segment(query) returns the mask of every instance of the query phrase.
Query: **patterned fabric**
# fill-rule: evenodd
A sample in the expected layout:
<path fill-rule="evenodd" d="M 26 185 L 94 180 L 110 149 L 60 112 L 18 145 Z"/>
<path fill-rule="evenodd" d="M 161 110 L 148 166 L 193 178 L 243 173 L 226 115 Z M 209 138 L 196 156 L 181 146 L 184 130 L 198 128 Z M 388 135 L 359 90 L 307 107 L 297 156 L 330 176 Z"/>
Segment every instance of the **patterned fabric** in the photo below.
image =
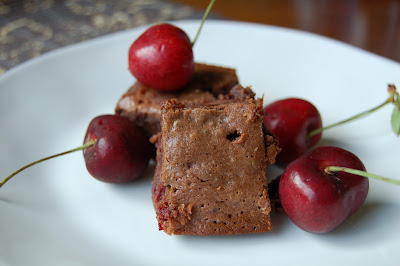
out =
<path fill-rule="evenodd" d="M 199 19 L 203 16 L 203 12 L 192 8 L 166 1 L 158 0 L 117 0 L 111 1 L 101 0 L 5 0 L 0 0 L 0 74 L 20 63 L 54 49 L 110 33 L 136 27 L 141 25 L 173 20 L 188 19 Z M 211 14 L 209 18 L 217 18 Z"/>

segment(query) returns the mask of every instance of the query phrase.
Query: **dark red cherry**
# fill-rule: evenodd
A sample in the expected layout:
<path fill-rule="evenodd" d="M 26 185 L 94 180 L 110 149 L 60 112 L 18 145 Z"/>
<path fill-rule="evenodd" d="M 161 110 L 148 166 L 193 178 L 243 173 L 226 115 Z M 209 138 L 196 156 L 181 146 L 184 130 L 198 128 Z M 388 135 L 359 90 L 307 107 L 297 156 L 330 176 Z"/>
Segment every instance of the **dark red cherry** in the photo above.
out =
<path fill-rule="evenodd" d="M 132 181 L 140 177 L 147 167 L 152 153 L 152 147 L 142 129 L 125 117 L 114 115 L 103 115 L 95 118 L 90 122 L 85 136 L 84 143 L 88 143 L 95 140 L 96 141 L 94 145 L 84 149 L 83 153 L 87 169 L 92 176 L 101 181 L 112 183 L 124 183 Z"/>
<path fill-rule="evenodd" d="M 321 132 L 309 138 L 308 134 L 313 130 L 322 127 L 322 122 L 320 114 L 316 107 L 306 100 L 295 98 L 288 98 L 286 99 L 280 100 L 263 107 L 266 114 L 264 118 L 266 125 L 270 130 L 279 140 L 279 145 L 283 150 L 277 155 L 277 162 L 281 164 L 289 163 L 302 155 L 313 146 L 321 139 Z"/>
<path fill-rule="evenodd" d="M 168 91 L 177 90 L 189 82 L 194 72 L 194 60 L 193 56 L 192 45 L 186 33 L 179 28 L 169 24 L 163 23 L 151 27 L 142 34 L 131 46 L 129 50 L 129 60 L 128 58 L 129 69 L 139 82 L 145 85 L 161 91 Z"/>
<path fill-rule="evenodd" d="M 328 146 L 323 146 L 312 150 L 297 159 L 288 165 L 281 177 L 279 185 L 279 197 L 283 208 L 291 220 L 299 227 L 307 232 L 322 233 L 329 232 L 338 226 L 348 217 L 356 212 L 363 204 L 367 196 L 369 188 L 369 182 L 368 178 L 344 172 L 328 172 L 328 167 L 335 166 L 344 167 L 358 170 L 365 171 L 365 167 L 358 157 L 352 153 L 340 148 Z"/>

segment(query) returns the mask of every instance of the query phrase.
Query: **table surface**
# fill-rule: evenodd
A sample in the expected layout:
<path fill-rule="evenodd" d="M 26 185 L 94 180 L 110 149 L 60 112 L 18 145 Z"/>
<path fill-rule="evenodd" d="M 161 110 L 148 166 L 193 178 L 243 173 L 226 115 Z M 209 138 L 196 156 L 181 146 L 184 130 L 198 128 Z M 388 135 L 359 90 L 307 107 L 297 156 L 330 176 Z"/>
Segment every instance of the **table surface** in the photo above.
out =
<path fill-rule="evenodd" d="M 83 0 L 35 1 L 1 0 L 0 5 L 0 74 L 25 61 L 52 50 L 99 36 L 147 24 L 184 19 L 200 19 L 210 0 L 130 0 L 117 0 L 113 1 L 101 0 L 91 1 Z M 239 0 L 217 0 L 209 17 L 215 19 L 225 19 L 254 22 L 291 28 L 312 32 L 333 38 L 356 46 L 396 61 L 400 63 L 400 0 L 258 0 L 243 1 Z"/>
<path fill-rule="evenodd" d="M 261 23 L 297 29 L 312 32 L 342 41 L 391 59 L 400 62 L 400 0 L 394 0 L 282 0 L 252 0 L 248 1 L 236 0 L 217 0 L 213 7 L 213 11 L 229 19 Z M 208 4 L 209 0 L 175 0 L 175 2 L 204 10 Z"/>

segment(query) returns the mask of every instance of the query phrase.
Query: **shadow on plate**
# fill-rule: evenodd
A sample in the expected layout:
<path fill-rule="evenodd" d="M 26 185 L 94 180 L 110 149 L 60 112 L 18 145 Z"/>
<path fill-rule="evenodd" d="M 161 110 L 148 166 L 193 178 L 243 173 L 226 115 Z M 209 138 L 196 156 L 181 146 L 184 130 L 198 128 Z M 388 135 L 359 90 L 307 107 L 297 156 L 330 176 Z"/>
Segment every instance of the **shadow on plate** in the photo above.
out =
<path fill-rule="evenodd" d="M 338 227 L 329 233 L 320 235 L 314 234 L 315 238 L 317 239 L 333 245 L 337 245 L 341 247 L 364 246 L 376 245 L 380 242 L 388 239 L 393 235 L 395 228 L 398 228 L 398 220 L 400 219 L 399 206 L 400 205 L 392 203 L 375 201 L 377 202 L 366 202 L 361 209 L 346 220 Z"/>
<path fill-rule="evenodd" d="M 151 184 L 153 179 L 155 167 L 155 162 L 151 161 L 148 167 L 145 171 L 142 177 L 129 183 L 123 184 L 110 184 L 110 188 L 117 191 L 121 195 L 137 202 L 140 201 L 147 202 L 145 203 L 151 202 Z"/>
<path fill-rule="evenodd" d="M 345 148 L 341 146 L 343 146 L 343 142 L 337 139 L 329 138 L 324 136 L 318 144 L 318 146 L 329 146 L 340 147 Z"/>

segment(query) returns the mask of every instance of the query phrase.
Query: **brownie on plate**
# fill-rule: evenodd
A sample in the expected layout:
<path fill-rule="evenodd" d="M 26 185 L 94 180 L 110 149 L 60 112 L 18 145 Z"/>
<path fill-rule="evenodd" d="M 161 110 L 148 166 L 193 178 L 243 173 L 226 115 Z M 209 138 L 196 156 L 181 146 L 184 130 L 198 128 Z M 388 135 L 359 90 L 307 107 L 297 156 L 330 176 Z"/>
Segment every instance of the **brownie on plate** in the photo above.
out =
<path fill-rule="evenodd" d="M 168 234 L 185 235 L 224 235 L 245 233 L 266 232 L 271 230 L 270 213 L 271 209 L 266 178 L 266 167 L 274 162 L 279 149 L 275 139 L 265 131 L 262 110 L 262 100 L 249 97 L 238 99 L 231 91 L 231 96 L 200 104 L 189 102 L 182 102 L 175 99 L 164 101 L 161 106 L 161 133 L 153 137 L 152 141 L 156 143 L 157 151 L 157 163 L 152 191 L 152 197 L 160 229 Z"/>
<path fill-rule="evenodd" d="M 160 122 L 161 115 L 160 104 L 162 101 L 174 98 L 181 100 L 196 101 L 207 101 L 215 99 L 220 95 L 227 94 L 234 85 L 238 84 L 238 78 L 234 69 L 197 63 L 196 62 L 194 74 L 190 82 L 181 89 L 173 92 L 162 92 L 155 90 L 137 82 L 122 96 L 117 105 L 115 110 L 117 114 L 128 117 L 146 130 L 149 136 L 157 133 L 161 131 Z"/>

